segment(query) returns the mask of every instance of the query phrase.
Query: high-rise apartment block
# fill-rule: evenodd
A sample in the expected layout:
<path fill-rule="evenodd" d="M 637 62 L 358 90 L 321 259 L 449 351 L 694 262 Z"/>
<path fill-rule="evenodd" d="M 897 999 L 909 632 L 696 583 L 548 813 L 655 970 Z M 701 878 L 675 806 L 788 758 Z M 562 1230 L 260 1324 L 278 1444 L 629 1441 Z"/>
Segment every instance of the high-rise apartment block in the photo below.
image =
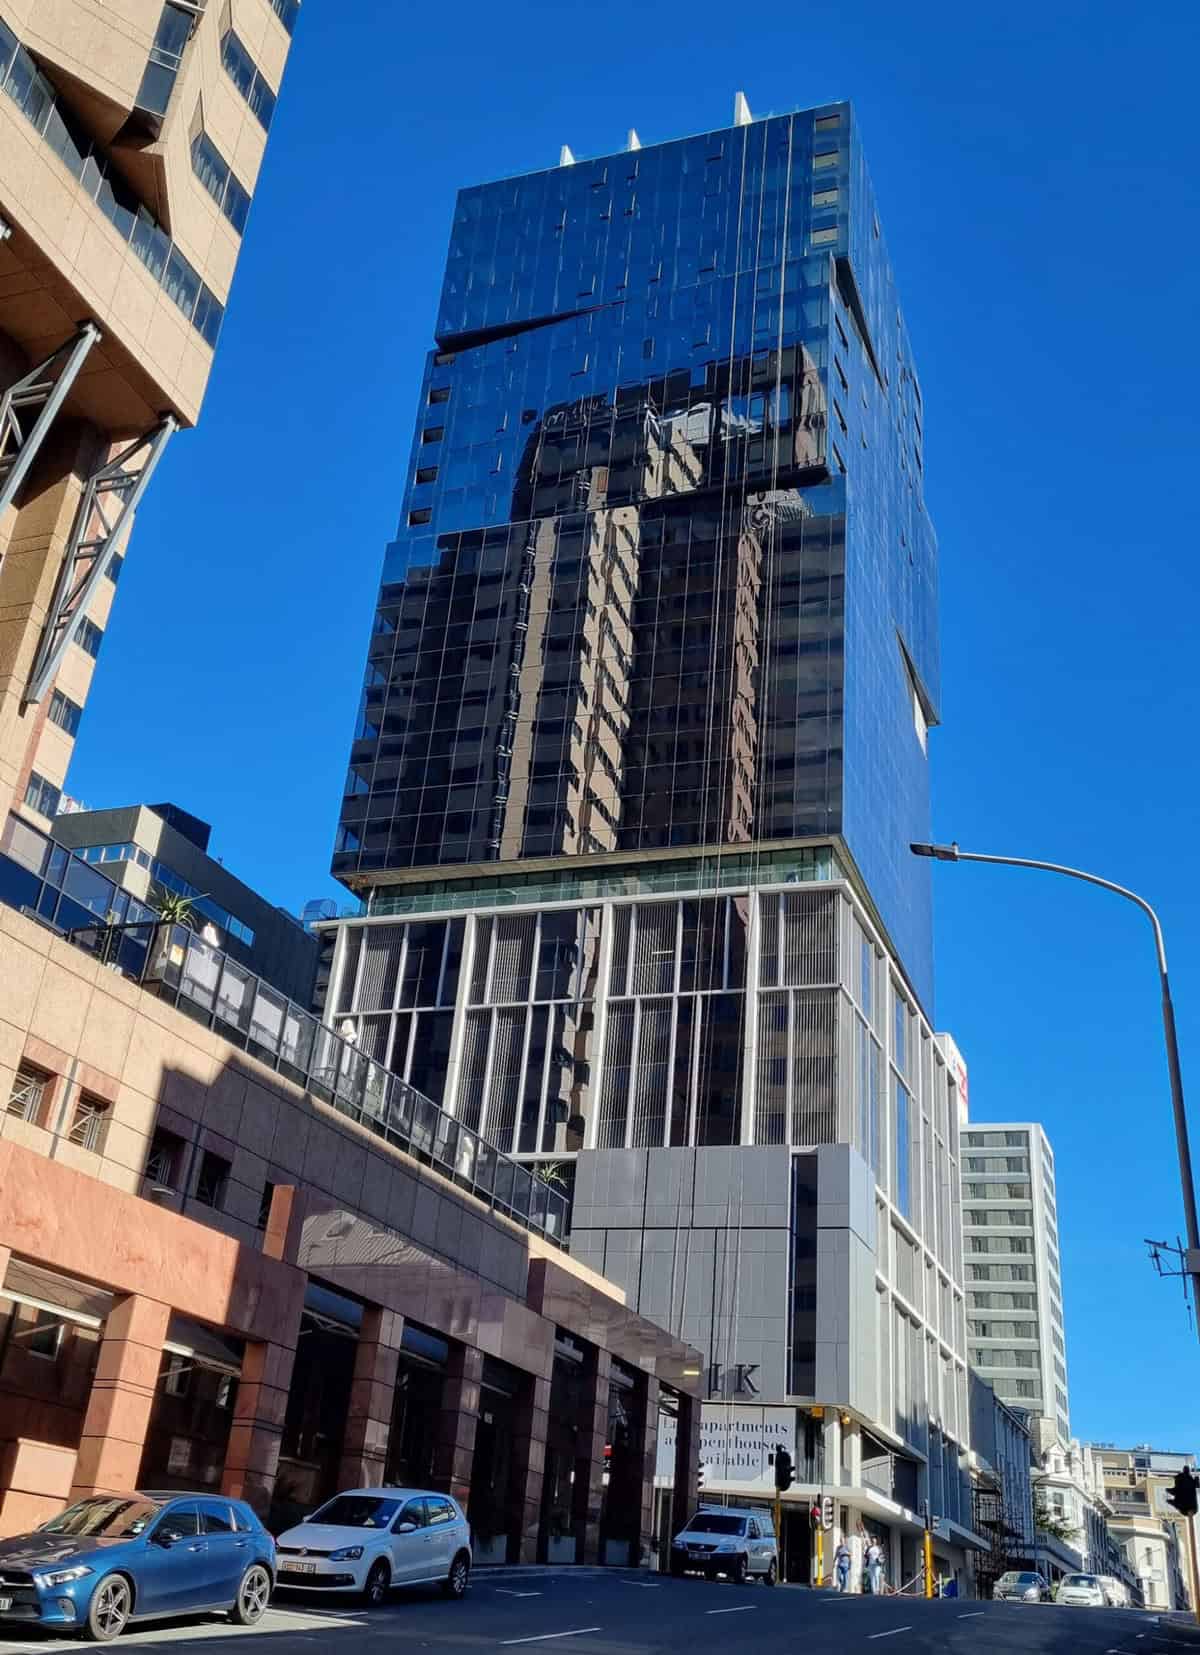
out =
<path fill-rule="evenodd" d="M 0 0 L 0 821 L 10 809 L 42 828 L 54 817 L 105 629 L 133 513 L 170 434 L 199 415 L 300 0 L 69 0 Z"/>
<path fill-rule="evenodd" d="M 922 398 L 852 111 L 841 103 L 755 122 L 739 97 L 734 127 L 578 163 L 461 192 L 408 470 L 399 534 L 386 556 L 333 866 L 364 906 L 334 931 L 327 1015 L 352 1022 L 359 1045 L 511 1155 L 554 1162 L 553 1177 L 575 1185 L 572 1251 L 707 1355 L 711 1430 L 737 1419 L 763 1441 L 793 1443 L 798 1479 L 788 1507 L 818 1486 L 838 1490 L 841 1531 L 890 1535 L 895 1571 L 915 1558 L 921 1498 L 930 1497 L 948 1557 L 969 1521 L 965 1320 L 959 1265 L 958 1080 L 933 1032 L 928 868 L 908 854 L 929 824 L 927 729 L 937 718 L 936 549 L 923 501 Z M 805 1578 L 811 1530 L 788 1523 L 789 1575 Z M 761 1494 L 768 1471 L 741 1458 L 728 1491 Z"/>
<path fill-rule="evenodd" d="M 1048 1137 L 1038 1123 L 971 1122 L 961 1133 L 963 1222 L 970 1362 L 1005 1402 L 1052 1421 L 1057 1438 L 1065 1447 L 1071 1440 L 1054 1160 Z"/>

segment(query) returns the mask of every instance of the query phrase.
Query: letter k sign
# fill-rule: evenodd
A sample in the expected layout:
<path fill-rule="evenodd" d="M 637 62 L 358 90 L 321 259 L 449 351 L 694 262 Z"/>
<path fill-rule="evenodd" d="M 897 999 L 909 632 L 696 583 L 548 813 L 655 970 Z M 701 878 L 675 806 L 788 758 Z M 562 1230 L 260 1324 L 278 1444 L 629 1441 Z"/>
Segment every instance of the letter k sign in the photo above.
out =
<path fill-rule="evenodd" d="M 759 1387 L 754 1383 L 752 1376 L 758 1369 L 761 1364 L 736 1364 L 736 1388 L 740 1393 L 755 1395 L 759 1394 Z"/>

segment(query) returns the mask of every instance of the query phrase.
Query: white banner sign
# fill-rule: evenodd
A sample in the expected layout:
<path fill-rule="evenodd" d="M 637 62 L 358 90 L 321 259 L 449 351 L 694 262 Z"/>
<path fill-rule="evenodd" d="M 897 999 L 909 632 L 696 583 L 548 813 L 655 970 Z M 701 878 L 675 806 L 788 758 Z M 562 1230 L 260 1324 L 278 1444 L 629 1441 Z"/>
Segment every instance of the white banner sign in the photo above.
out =
<path fill-rule="evenodd" d="M 780 1444 L 795 1458 L 795 1410 L 791 1408 L 704 1404 L 702 1408 L 700 1460 L 704 1468 L 703 1494 L 726 1489 L 769 1494 L 774 1492 L 774 1469 L 768 1458 Z M 656 1476 L 658 1487 L 673 1483 L 676 1443 L 675 1422 L 663 1420 L 658 1441 Z"/>

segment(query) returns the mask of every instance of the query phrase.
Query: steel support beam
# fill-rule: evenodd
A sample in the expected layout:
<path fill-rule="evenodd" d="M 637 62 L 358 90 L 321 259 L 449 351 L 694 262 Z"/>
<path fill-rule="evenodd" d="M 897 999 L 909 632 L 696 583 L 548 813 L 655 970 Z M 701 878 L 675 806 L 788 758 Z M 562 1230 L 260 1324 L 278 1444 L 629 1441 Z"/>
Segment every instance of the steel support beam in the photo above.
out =
<path fill-rule="evenodd" d="M 49 357 L 9 387 L 0 398 L 0 514 L 9 506 L 35 457 L 53 421 L 71 389 L 91 348 L 102 337 L 95 324 L 88 322 Z"/>
<path fill-rule="evenodd" d="M 109 567 L 130 518 L 140 502 L 168 440 L 178 426 L 174 415 L 164 415 L 158 424 L 92 473 L 87 481 L 70 536 L 56 588 L 24 699 L 25 706 L 40 701 L 54 680 L 79 617 L 85 612 L 93 591 Z"/>

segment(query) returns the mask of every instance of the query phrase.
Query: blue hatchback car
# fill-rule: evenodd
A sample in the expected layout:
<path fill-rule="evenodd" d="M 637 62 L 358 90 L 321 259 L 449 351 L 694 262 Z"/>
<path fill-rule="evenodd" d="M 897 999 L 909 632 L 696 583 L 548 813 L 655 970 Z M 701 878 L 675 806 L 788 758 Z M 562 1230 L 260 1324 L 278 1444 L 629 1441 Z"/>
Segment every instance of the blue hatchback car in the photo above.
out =
<path fill-rule="evenodd" d="M 225 1611 L 236 1624 L 249 1627 L 260 1621 L 269 1603 L 276 1572 L 275 1542 L 246 1503 L 210 1495 L 144 1492 L 90 1497 L 76 1503 L 33 1532 L 0 1541 L 0 1632 L 15 1624 L 61 1631 L 73 1629 L 96 1642 L 114 1640 L 130 1622 L 216 1611 Z"/>

